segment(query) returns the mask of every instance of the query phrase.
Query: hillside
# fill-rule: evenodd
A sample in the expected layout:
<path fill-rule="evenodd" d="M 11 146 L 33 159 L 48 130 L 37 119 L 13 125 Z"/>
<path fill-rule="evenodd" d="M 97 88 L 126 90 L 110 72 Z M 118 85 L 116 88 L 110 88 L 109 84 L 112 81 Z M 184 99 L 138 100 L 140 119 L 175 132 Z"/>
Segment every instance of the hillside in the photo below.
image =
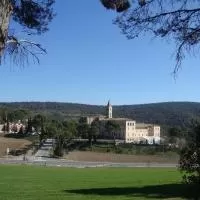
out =
<path fill-rule="evenodd" d="M 139 105 L 127 105 L 113 106 L 113 117 L 127 117 L 135 120 L 139 122 L 152 123 L 164 125 L 169 126 L 177 126 L 186 127 L 190 125 L 192 120 L 200 119 L 200 103 L 190 102 L 166 102 L 164 103 L 143 104 Z M 82 115 L 86 115 L 105 114 L 105 106 L 101 106 L 81 104 L 69 103 L 47 102 L 14 102 L 12 103 L 0 103 L 0 109 L 5 109 L 13 110 L 24 109 L 29 111 L 33 114 L 38 113 L 44 113 L 50 116 L 54 117 L 58 119 L 71 118 L 77 118 Z"/>
<path fill-rule="evenodd" d="M 120 116 L 124 116 L 135 119 L 140 122 L 152 123 L 171 126 L 177 126 L 186 127 L 190 125 L 191 125 L 192 120 L 200 120 L 200 103 L 188 102 L 168 102 L 166 103 L 157 103 L 151 104 L 135 105 L 117 106 L 116 109 L 116 115 Z"/>

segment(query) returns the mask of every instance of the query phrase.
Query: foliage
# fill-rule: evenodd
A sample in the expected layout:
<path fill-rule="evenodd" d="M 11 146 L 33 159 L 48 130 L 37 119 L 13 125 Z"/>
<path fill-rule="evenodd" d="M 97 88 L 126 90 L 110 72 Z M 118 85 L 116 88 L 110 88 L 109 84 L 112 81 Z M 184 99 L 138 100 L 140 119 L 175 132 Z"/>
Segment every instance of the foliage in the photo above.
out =
<path fill-rule="evenodd" d="M 0 108 L 0 123 L 5 123 L 8 119 L 11 122 L 18 122 L 19 120 L 23 122 L 25 122 L 28 118 L 29 114 L 30 116 L 30 111 L 26 109 L 15 109 L 17 108 L 11 109 L 7 108 L 3 107 L 4 108 Z"/>
<path fill-rule="evenodd" d="M 162 126 L 162 133 L 168 134 L 168 128 L 173 127 L 178 127 L 182 129 L 186 129 L 193 126 L 192 121 L 200 120 L 199 114 L 200 112 L 200 103 L 188 102 L 167 102 L 165 103 L 144 104 L 138 105 L 133 105 L 113 106 L 113 117 L 123 117 L 127 118 L 134 119 L 139 123 L 139 122 L 155 124 L 158 124 Z M 15 103 L 0 103 L 0 112 L 1 118 L 5 120 L 5 111 L 12 112 L 18 109 L 25 110 L 30 113 L 24 118 L 32 117 L 38 114 L 45 115 L 48 119 L 52 120 L 52 119 L 61 121 L 68 120 L 72 119 L 77 121 L 82 116 L 92 116 L 106 113 L 105 112 L 106 108 L 105 106 L 99 106 L 70 103 L 44 102 L 19 102 Z"/>
<path fill-rule="evenodd" d="M 100 0 L 103 6 L 108 9 L 116 10 L 118 12 L 122 12 L 126 10 L 131 6 L 129 0 Z"/>
<path fill-rule="evenodd" d="M 52 10 L 52 6 L 55 0 L 39 0 L 41 1 L 33 0 L 29 1 L 11 0 L 11 2 L 13 9 L 12 15 L 12 19 L 21 25 L 25 28 L 28 29 L 30 35 L 30 31 L 36 31 L 36 33 L 40 34 L 47 31 L 49 22 L 53 19 L 54 15 Z"/>
<path fill-rule="evenodd" d="M 77 128 L 78 132 L 78 136 L 82 138 L 88 138 L 89 126 L 87 123 L 85 118 L 81 117 L 79 120 L 78 127 Z"/>
<path fill-rule="evenodd" d="M 26 129 L 26 133 L 32 133 L 32 118 L 30 117 L 28 117 Z"/>
<path fill-rule="evenodd" d="M 46 135 L 45 128 L 45 124 L 47 120 L 45 116 L 41 114 L 36 114 L 38 115 L 35 115 L 33 119 L 31 121 L 31 125 L 39 135 L 39 139 L 41 143 L 44 138 L 45 140 Z"/>
<path fill-rule="evenodd" d="M 13 60 L 16 64 L 23 64 L 24 62 L 28 62 L 29 57 L 32 57 L 34 62 L 35 61 L 39 62 L 38 54 L 45 53 L 47 52 L 42 48 L 41 45 L 34 42 L 24 38 L 34 34 L 42 34 L 48 30 L 48 25 L 51 21 L 55 15 L 52 9 L 52 5 L 54 4 L 55 0 L 28 0 L 30 1 L 24 0 L 2 0 L 0 3 L 0 58 L 8 56 L 12 56 Z M 14 27 L 21 27 L 21 31 L 25 37 L 22 38 L 18 38 L 13 31 Z M 17 23 L 17 26 L 14 24 Z"/>
<path fill-rule="evenodd" d="M 70 137 L 80 137 L 88 139 L 89 129 L 90 127 L 86 124 L 85 117 L 82 118 L 81 124 L 77 123 L 80 116 L 96 116 L 105 113 L 106 107 L 104 106 L 95 106 L 80 104 L 48 102 L 19 102 L 15 103 L 0 103 L 0 115 L 1 123 L 16 122 L 21 118 L 21 121 L 29 126 L 28 132 L 32 132 L 31 127 L 35 127 L 36 131 L 40 132 L 42 127 L 41 124 L 41 115 L 44 119 L 44 125 L 43 127 L 46 135 L 56 135 L 55 127 L 52 127 L 51 123 L 53 120 L 62 122 L 63 126 L 67 128 L 66 134 Z M 189 135 L 193 135 L 193 131 L 189 131 L 193 126 L 193 121 L 199 121 L 200 119 L 199 115 L 200 111 L 200 103 L 186 102 L 170 102 L 166 103 L 160 103 L 137 105 L 133 105 L 113 106 L 113 117 L 123 117 L 133 119 L 137 121 L 137 123 L 143 122 L 144 123 L 157 124 L 161 125 L 161 134 L 170 138 L 169 142 L 183 146 L 185 142 L 185 138 Z M 98 129 L 91 132 L 90 133 L 94 141 L 98 134 Z M 181 134 L 177 133 L 177 137 L 173 136 L 173 129 L 177 130 Z M 96 132 L 93 136 L 92 132 Z"/>
<path fill-rule="evenodd" d="M 19 121 L 17 120 L 25 121 L 26 120 L 28 115 L 29 115 L 29 111 L 27 110 L 19 109 L 17 109 L 13 111 L 8 113 L 7 116 L 10 121 Z"/>
<path fill-rule="evenodd" d="M 122 31 L 122 33 L 126 35 L 128 39 L 133 39 L 147 33 L 152 33 L 155 37 L 167 38 L 174 41 L 176 45 L 176 65 L 173 73 L 177 73 L 185 56 L 185 53 L 196 53 L 192 50 L 198 49 L 199 45 L 200 35 L 200 23 L 199 19 L 200 13 L 199 0 L 145 0 L 143 5 L 133 3 L 132 7 L 128 11 L 117 17 L 114 23 L 118 25 Z"/>
<path fill-rule="evenodd" d="M 45 116 L 41 114 L 37 114 L 37 116 L 36 114 L 32 120 L 32 126 L 35 128 L 36 132 L 41 132 L 42 129 L 46 120 L 46 117 Z"/>
<path fill-rule="evenodd" d="M 112 137 L 113 137 L 115 143 L 116 134 L 120 129 L 120 127 L 118 123 L 114 121 L 110 121 L 109 119 L 105 125 L 105 129 L 109 136 L 110 135 Z"/>
<path fill-rule="evenodd" d="M 65 120 L 64 122 L 63 120 L 63 125 L 66 131 L 66 134 L 64 134 L 69 136 L 67 137 L 73 138 L 71 137 L 76 137 L 77 135 L 77 127 L 78 125 L 76 121 L 72 120 Z"/>
<path fill-rule="evenodd" d="M 48 121 L 45 128 L 46 131 L 45 132 L 47 137 L 49 138 L 53 138 L 55 139 L 54 148 L 54 155 L 59 157 L 63 156 L 64 152 L 64 148 L 66 144 L 67 141 L 76 136 L 77 132 L 77 126 L 75 122 L 73 121 L 63 121 L 51 120 L 53 121 Z"/>
<path fill-rule="evenodd" d="M 178 139 L 183 137 L 181 129 L 177 127 L 170 127 L 168 131 L 168 135 L 170 139 L 169 138 L 169 143 L 176 143 Z"/>
<path fill-rule="evenodd" d="M 57 132 L 57 128 L 54 122 L 47 122 L 46 125 L 45 130 L 46 128 L 46 134 L 48 138 L 52 138 L 55 137 L 55 136 Z"/>
<path fill-rule="evenodd" d="M 60 157 L 62 157 L 64 154 L 64 148 L 65 138 L 63 134 L 59 134 L 54 138 L 56 139 L 56 143 L 54 149 L 54 155 Z"/>
<path fill-rule="evenodd" d="M 180 170 L 184 173 L 183 178 L 186 183 L 196 183 L 200 185 L 200 126 L 199 124 L 194 127 L 193 131 L 194 133 L 192 138 L 191 136 L 189 140 L 188 141 L 188 145 L 181 151 L 180 158 L 179 166 Z"/>
<path fill-rule="evenodd" d="M 89 137 L 88 138 L 91 145 L 92 145 L 92 139 L 93 139 L 95 143 L 98 136 L 100 133 L 100 123 L 98 119 L 95 119 L 91 124 L 91 125 L 88 132 L 89 133 Z"/>
<path fill-rule="evenodd" d="M 119 127 L 118 123 L 114 122 L 116 121 L 109 121 L 111 120 L 107 121 L 106 125 L 105 123 L 105 128 L 108 133 L 111 134 L 115 132 L 119 129 Z"/>
<path fill-rule="evenodd" d="M 59 156 L 59 157 L 63 156 L 63 148 L 65 141 L 64 128 L 62 123 L 58 121 L 54 120 L 52 120 L 51 123 L 51 125 L 49 129 L 48 129 L 51 133 L 51 137 L 52 135 L 55 139 L 54 154 L 55 156 Z M 50 133 L 46 133 L 49 135 L 50 137 Z M 55 132 L 52 132 L 53 131 Z"/>
<path fill-rule="evenodd" d="M 163 162 L 168 162 L 177 163 L 179 159 L 179 150 L 175 148 L 172 148 L 167 145 L 153 145 L 135 144 L 131 144 L 127 143 L 121 144 L 114 146 L 112 141 L 104 141 L 104 142 L 97 140 L 97 142 L 93 142 L 92 145 L 92 150 L 90 144 L 91 143 L 84 141 L 71 141 L 69 145 L 68 144 L 68 149 L 71 151 L 77 150 L 80 151 L 89 151 L 103 153 L 109 153 L 134 155 L 143 156 L 150 155 L 154 155 L 162 160 L 166 160 Z M 150 157 L 146 160 L 150 161 L 152 157 Z"/>
<path fill-rule="evenodd" d="M 171 127 L 169 130 L 169 136 L 172 137 L 180 137 L 181 136 L 181 132 L 180 128 L 175 127 Z"/>

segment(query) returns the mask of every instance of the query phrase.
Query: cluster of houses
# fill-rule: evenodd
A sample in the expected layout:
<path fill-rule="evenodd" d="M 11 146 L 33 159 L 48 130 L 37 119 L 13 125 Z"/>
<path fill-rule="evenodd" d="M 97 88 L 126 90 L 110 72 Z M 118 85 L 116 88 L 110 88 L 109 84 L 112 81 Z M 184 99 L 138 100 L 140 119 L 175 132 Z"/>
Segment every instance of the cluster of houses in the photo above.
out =
<path fill-rule="evenodd" d="M 13 122 L 6 123 L 4 124 L 0 124 L 0 131 L 1 133 L 5 131 L 5 130 L 9 133 L 21 133 L 19 132 L 23 133 L 25 130 L 26 126 L 19 120 L 19 121 L 15 123 Z"/>

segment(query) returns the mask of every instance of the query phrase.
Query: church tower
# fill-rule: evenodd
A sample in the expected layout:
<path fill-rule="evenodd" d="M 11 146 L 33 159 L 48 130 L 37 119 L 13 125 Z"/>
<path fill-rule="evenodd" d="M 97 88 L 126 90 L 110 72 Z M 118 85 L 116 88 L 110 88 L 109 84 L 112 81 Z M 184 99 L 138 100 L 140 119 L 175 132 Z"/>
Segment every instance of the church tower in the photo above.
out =
<path fill-rule="evenodd" d="M 111 119 L 112 117 L 112 104 L 111 106 L 110 101 L 108 101 L 107 108 L 107 118 Z"/>

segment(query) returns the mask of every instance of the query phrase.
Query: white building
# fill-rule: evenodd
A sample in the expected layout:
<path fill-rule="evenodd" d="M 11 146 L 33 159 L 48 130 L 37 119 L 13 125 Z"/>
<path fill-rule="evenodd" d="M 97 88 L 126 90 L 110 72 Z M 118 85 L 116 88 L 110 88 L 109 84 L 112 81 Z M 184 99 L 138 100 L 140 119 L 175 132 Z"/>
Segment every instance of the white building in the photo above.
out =
<path fill-rule="evenodd" d="M 112 139 L 114 135 L 109 135 L 104 128 L 106 123 L 109 121 L 115 122 L 115 123 L 119 124 L 119 130 L 112 134 L 115 134 L 115 139 L 123 140 L 124 142 L 129 143 L 135 143 L 156 144 L 160 144 L 160 126 L 152 124 L 136 123 L 136 121 L 131 119 L 123 118 L 112 118 L 112 106 L 109 101 L 107 105 L 107 116 L 101 117 L 95 116 L 97 117 L 87 117 L 87 123 L 90 125 L 95 118 L 99 118 L 100 123 L 102 124 L 100 132 L 100 137 L 103 138 L 108 139 Z"/>
<path fill-rule="evenodd" d="M 9 124 L 6 123 L 2 126 L 4 126 L 6 130 L 8 130 L 9 133 L 18 133 L 20 130 L 21 128 L 24 132 L 25 128 L 25 125 L 21 123 L 20 119 L 17 123 L 11 122 L 7 123 Z M 6 127 L 9 126 L 8 128 Z"/>

